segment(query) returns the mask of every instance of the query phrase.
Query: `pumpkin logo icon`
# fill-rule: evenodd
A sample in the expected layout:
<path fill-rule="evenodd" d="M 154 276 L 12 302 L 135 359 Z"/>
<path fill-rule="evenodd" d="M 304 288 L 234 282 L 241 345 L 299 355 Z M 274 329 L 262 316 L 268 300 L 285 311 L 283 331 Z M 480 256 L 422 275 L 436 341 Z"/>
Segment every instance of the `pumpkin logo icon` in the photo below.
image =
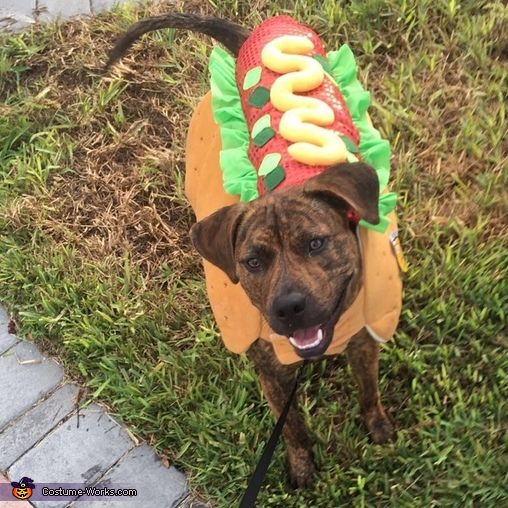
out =
<path fill-rule="evenodd" d="M 35 487 L 33 480 L 27 477 L 23 477 L 19 482 L 11 482 L 11 486 L 13 487 L 12 493 L 15 498 L 20 499 L 26 499 L 30 498 Z"/>

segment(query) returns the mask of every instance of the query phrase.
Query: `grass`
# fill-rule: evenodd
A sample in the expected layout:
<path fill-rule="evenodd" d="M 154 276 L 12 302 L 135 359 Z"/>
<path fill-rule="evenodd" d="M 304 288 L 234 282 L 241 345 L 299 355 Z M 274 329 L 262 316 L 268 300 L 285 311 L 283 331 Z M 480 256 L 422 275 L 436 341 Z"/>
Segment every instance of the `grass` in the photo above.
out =
<path fill-rule="evenodd" d="M 169 461 L 184 469 L 197 493 L 221 507 L 236 505 L 275 422 L 263 401 L 253 369 L 245 359 L 225 352 L 206 303 L 200 265 L 186 235 L 193 218 L 182 192 L 183 146 L 191 111 L 207 88 L 206 63 L 212 42 L 206 38 L 172 30 L 144 37 L 109 77 L 99 73 L 107 50 L 119 34 L 138 18 L 164 11 L 164 6 L 148 6 L 122 7 L 89 20 L 60 23 L 1 38 L 0 51 L 0 292 L 2 301 L 15 316 L 19 333 L 30 338 L 65 364 L 69 377 L 87 386 L 88 399 L 102 402 Z M 299 394 L 313 435 L 320 476 L 314 491 L 290 491 L 283 482 L 284 450 L 279 446 L 261 494 L 260 506 L 449 507 L 500 506 L 508 497 L 507 362 L 508 256 L 508 156 L 506 114 L 508 9 L 503 1 L 405 0 L 352 0 L 339 7 L 336 2 L 194 1 L 178 3 L 178 10 L 217 13 L 252 27 L 270 14 L 290 13 L 317 29 L 331 49 L 346 41 L 357 55 L 361 78 L 374 97 L 371 112 L 375 124 L 393 144 L 392 186 L 398 193 L 403 243 L 411 268 L 405 282 L 405 305 L 397 336 L 382 354 L 381 379 L 383 399 L 398 421 L 398 438 L 392 445 L 371 446 L 360 423 L 354 381 L 343 357 L 315 363 Z"/>

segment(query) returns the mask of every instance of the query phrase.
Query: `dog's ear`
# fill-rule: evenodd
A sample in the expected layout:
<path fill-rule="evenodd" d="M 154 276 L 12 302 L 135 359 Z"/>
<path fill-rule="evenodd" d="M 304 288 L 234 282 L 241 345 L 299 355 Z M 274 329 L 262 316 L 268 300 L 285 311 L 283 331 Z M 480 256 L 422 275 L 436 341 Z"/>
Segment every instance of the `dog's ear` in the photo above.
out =
<path fill-rule="evenodd" d="M 242 203 L 238 203 L 220 209 L 204 219 L 193 225 L 190 231 L 190 235 L 192 243 L 196 249 L 205 259 L 225 272 L 234 284 L 238 283 L 239 279 L 236 273 L 236 265 L 234 256 L 236 235 L 237 231 L 245 210 L 245 205 Z"/>
<path fill-rule="evenodd" d="M 374 168 L 366 163 L 360 162 L 351 163 L 345 162 L 328 168 L 320 174 L 308 180 L 304 185 L 304 193 L 339 200 L 346 203 L 356 211 L 361 218 L 372 224 L 380 223 L 378 203 L 379 199 L 379 182 L 377 174 Z"/>

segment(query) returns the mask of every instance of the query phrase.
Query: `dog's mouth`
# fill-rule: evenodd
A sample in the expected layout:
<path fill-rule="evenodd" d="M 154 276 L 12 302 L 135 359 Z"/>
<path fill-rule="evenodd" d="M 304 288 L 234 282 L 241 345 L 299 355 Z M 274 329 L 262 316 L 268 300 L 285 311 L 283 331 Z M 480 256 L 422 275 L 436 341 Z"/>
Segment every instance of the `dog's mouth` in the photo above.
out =
<path fill-rule="evenodd" d="M 322 356 L 330 344 L 333 337 L 334 327 L 335 324 L 338 319 L 338 314 L 335 320 L 332 315 L 326 322 L 318 325 L 304 329 L 295 330 L 289 338 L 289 341 L 293 347 L 297 355 L 303 358 L 312 358 Z"/>
<path fill-rule="evenodd" d="M 317 326 L 305 329 L 297 330 L 294 332 L 293 336 L 289 337 L 289 341 L 296 349 L 305 350 L 313 348 L 321 344 L 323 340 L 324 336 L 322 325 Z"/>
<path fill-rule="evenodd" d="M 295 330 L 289 338 L 289 341 L 293 347 L 297 355 L 303 358 L 312 358 L 322 356 L 328 348 L 333 338 L 334 332 L 334 328 L 343 311 L 345 296 L 350 283 L 350 277 L 339 297 L 336 305 L 329 318 L 323 323 L 304 329 Z"/>

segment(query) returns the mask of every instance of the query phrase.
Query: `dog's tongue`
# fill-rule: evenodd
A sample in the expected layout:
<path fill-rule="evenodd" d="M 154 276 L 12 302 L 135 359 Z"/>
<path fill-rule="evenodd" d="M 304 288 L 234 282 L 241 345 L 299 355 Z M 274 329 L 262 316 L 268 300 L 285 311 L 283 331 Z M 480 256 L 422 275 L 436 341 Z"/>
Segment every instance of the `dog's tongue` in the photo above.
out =
<path fill-rule="evenodd" d="M 322 338 L 322 331 L 320 335 L 320 325 L 319 325 L 305 329 L 295 330 L 292 336 L 293 342 L 295 346 L 303 348 L 307 347 L 312 344 L 320 342 L 320 338 Z"/>

